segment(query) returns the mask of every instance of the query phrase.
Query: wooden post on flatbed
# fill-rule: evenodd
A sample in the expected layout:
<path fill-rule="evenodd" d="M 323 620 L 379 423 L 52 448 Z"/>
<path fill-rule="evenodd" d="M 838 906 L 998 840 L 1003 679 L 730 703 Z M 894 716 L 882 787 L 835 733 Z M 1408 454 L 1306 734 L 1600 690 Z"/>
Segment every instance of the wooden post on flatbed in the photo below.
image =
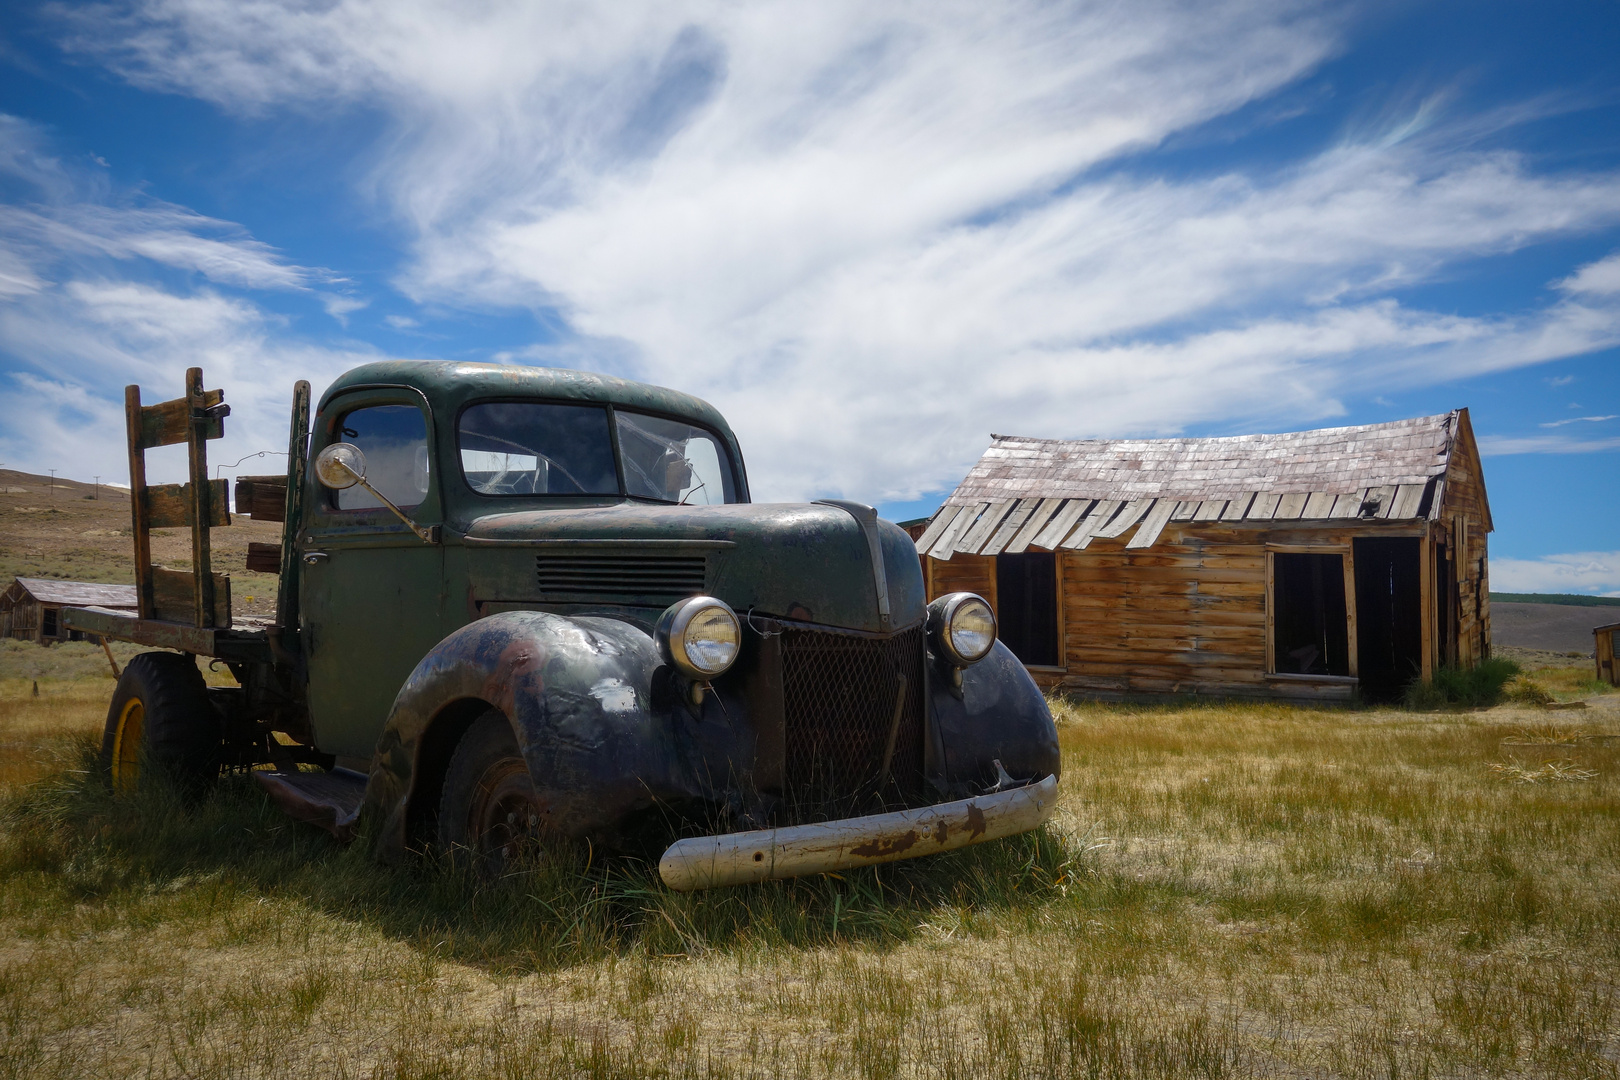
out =
<path fill-rule="evenodd" d="M 224 481 L 210 482 L 207 475 L 206 440 L 223 436 L 223 417 L 229 413 L 220 390 L 203 391 L 201 368 L 187 370 L 185 397 L 143 407 L 138 385 L 126 387 L 126 418 L 130 459 L 132 531 L 139 618 L 185 623 L 201 628 L 230 627 L 228 576 L 212 574 L 209 529 L 230 524 Z M 153 567 L 151 555 L 151 529 L 189 526 L 192 532 L 192 569 L 190 573 Z M 143 456 L 147 449 L 184 443 L 188 446 L 189 484 L 148 486 Z"/>
<path fill-rule="evenodd" d="M 206 451 L 207 429 L 201 368 L 189 368 L 186 373 L 186 401 L 189 418 L 187 437 L 192 505 L 192 562 L 196 585 L 194 592 L 194 626 L 205 627 L 215 625 L 215 590 L 211 571 L 210 506 L 211 487 L 207 470 Z"/>
<path fill-rule="evenodd" d="M 146 475 L 144 464 L 144 437 L 140 389 L 138 385 L 128 385 L 126 389 L 126 419 L 130 468 L 130 501 L 138 615 L 142 619 L 155 618 L 155 609 L 148 514 Z"/>

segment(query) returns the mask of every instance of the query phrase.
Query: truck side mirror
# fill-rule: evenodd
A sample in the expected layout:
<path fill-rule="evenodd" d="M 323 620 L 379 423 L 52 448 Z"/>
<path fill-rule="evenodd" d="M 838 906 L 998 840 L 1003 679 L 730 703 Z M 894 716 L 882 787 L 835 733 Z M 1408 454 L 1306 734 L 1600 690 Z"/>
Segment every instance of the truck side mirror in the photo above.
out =
<path fill-rule="evenodd" d="M 335 490 L 343 490 L 358 484 L 377 499 L 426 543 L 435 544 L 439 542 L 438 526 L 424 528 L 416 523 L 395 504 L 365 480 L 365 460 L 363 452 L 355 445 L 341 442 L 327 446 L 317 456 L 314 463 L 315 476 L 323 486 Z"/>
<path fill-rule="evenodd" d="M 340 442 L 325 447 L 316 457 L 314 467 L 317 478 L 323 486 L 335 490 L 343 490 L 365 481 L 366 464 L 364 455 L 360 448 L 352 444 Z"/>

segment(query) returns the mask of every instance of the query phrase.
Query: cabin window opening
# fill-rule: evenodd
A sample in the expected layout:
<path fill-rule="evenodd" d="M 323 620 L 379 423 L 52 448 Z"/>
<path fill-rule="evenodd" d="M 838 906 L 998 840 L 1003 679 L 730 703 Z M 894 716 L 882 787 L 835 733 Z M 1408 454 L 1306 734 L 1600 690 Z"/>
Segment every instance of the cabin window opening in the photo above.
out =
<path fill-rule="evenodd" d="M 1285 553 L 1273 553 L 1273 653 L 1275 673 L 1341 676 L 1350 676 L 1348 627 L 1342 554 Z"/>
<path fill-rule="evenodd" d="M 1026 552 L 996 555 L 997 622 L 999 638 L 1023 664 L 1030 666 L 1058 667 L 1062 663 L 1058 621 L 1056 555 L 1049 552 Z"/>
<path fill-rule="evenodd" d="M 54 637 L 58 635 L 58 618 L 56 609 L 46 608 L 41 611 L 42 637 Z"/>

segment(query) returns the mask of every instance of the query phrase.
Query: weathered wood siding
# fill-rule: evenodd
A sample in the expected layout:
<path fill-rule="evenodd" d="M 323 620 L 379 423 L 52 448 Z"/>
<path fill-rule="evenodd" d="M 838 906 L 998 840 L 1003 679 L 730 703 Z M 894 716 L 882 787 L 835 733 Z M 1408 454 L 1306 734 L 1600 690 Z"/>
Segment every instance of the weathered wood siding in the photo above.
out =
<path fill-rule="evenodd" d="M 1459 429 L 1448 466 L 1439 521 L 1453 555 L 1456 583 L 1458 632 L 1451 657 L 1437 657 L 1439 662 L 1471 667 L 1490 655 L 1490 617 L 1488 552 L 1488 534 L 1492 526 L 1477 446 L 1465 410 L 1459 417 Z"/>
<path fill-rule="evenodd" d="M 1043 689 L 1066 689 L 1088 694 L 1216 694 L 1297 699 L 1348 700 L 1353 690 L 1343 683 L 1267 679 L 1267 547 L 1342 553 L 1353 569 L 1352 541 L 1367 536 L 1423 536 L 1423 524 L 1385 525 L 1348 521 L 1279 529 L 1213 522 L 1173 524 L 1150 550 L 1126 550 L 1126 537 L 1092 541 L 1084 550 L 1059 552 L 1060 627 L 1064 659 L 1063 670 L 1037 669 L 1031 672 Z M 948 563 L 929 558 L 930 598 L 952 591 L 975 591 L 996 606 L 994 557 L 957 554 Z M 1353 612 L 1354 595 L 1348 595 L 1347 606 Z M 1349 628 L 1354 655 L 1354 623 Z"/>

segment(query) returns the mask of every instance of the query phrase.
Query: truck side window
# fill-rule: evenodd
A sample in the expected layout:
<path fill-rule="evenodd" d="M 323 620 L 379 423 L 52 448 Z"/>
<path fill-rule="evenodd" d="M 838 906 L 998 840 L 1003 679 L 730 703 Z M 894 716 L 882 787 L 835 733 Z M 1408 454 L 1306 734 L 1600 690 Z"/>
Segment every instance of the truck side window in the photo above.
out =
<path fill-rule="evenodd" d="M 385 496 L 403 509 L 419 505 L 430 488 L 430 458 L 425 417 L 417 407 L 405 405 L 382 405 L 358 409 L 344 415 L 336 431 L 339 440 L 357 445 L 366 457 L 366 480 Z M 343 511 L 381 507 L 381 503 L 362 487 L 357 485 L 333 493 L 335 506 Z"/>

